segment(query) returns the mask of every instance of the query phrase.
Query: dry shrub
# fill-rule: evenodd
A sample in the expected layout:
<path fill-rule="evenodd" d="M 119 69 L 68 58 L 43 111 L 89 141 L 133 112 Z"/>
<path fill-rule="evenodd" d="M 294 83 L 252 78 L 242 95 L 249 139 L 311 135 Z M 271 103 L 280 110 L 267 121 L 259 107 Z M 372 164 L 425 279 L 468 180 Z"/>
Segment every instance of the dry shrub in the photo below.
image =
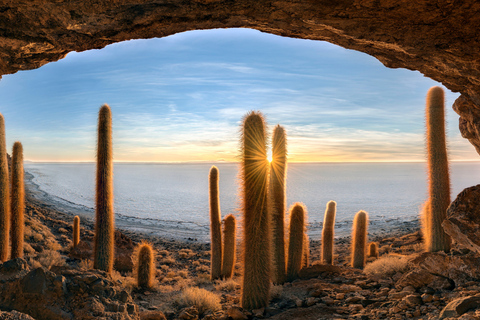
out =
<path fill-rule="evenodd" d="M 80 270 L 85 270 L 83 271 L 91 270 L 93 267 L 93 261 L 88 259 L 84 259 L 79 262 L 78 266 Z"/>
<path fill-rule="evenodd" d="M 230 292 L 234 291 L 239 288 L 240 288 L 240 286 L 237 282 L 230 278 L 231 279 L 223 280 L 224 281 L 217 280 L 215 285 L 215 289 L 219 291 L 225 291 Z"/>
<path fill-rule="evenodd" d="M 195 279 L 195 284 L 198 285 L 207 284 L 211 283 L 210 276 L 210 275 L 206 273 L 201 273 L 203 274 L 199 274 Z"/>
<path fill-rule="evenodd" d="M 51 250 L 46 250 L 39 254 L 37 259 L 40 264 L 46 268 L 49 269 L 53 266 L 65 266 L 66 264 L 65 259 L 59 252 Z"/>
<path fill-rule="evenodd" d="M 166 256 L 170 254 L 171 253 L 167 250 L 162 250 L 158 252 L 159 255 Z"/>
<path fill-rule="evenodd" d="M 177 275 L 176 274 L 174 271 L 171 271 L 167 273 L 165 277 L 168 278 L 172 279 L 173 278 Z"/>
<path fill-rule="evenodd" d="M 179 252 L 178 256 L 179 256 L 180 259 L 184 259 L 188 258 L 188 254 L 184 252 Z"/>
<path fill-rule="evenodd" d="M 195 306 L 199 312 L 200 316 L 204 315 L 207 311 L 215 312 L 221 309 L 220 297 L 215 294 L 204 289 L 199 288 L 195 287 L 188 287 L 183 290 L 177 299 L 177 303 L 182 307 L 188 307 Z"/>
<path fill-rule="evenodd" d="M 162 270 L 166 272 L 169 270 L 169 266 L 165 265 L 162 265 L 160 266 L 161 270 Z"/>
<path fill-rule="evenodd" d="M 175 263 L 176 262 L 174 258 L 170 257 L 166 257 L 162 259 L 160 263 L 163 265 L 170 265 Z"/>
<path fill-rule="evenodd" d="M 400 255 L 390 255 L 378 259 L 375 261 L 366 265 L 363 272 L 369 276 L 381 277 L 380 278 L 392 276 L 398 272 L 404 272 L 407 268 L 408 257 Z"/>
<path fill-rule="evenodd" d="M 178 275 L 181 277 L 186 278 L 190 277 L 188 275 L 188 271 L 184 270 L 180 270 L 182 271 L 178 271 Z"/>
<path fill-rule="evenodd" d="M 63 233 L 69 233 L 69 231 L 64 228 L 60 228 L 59 227 L 58 232 Z"/>
<path fill-rule="evenodd" d="M 197 272 L 209 272 L 210 270 L 211 269 L 207 266 L 203 265 L 199 266 L 196 269 Z"/>
<path fill-rule="evenodd" d="M 199 266 L 200 264 L 200 262 L 198 261 L 193 261 L 192 264 L 194 266 Z"/>

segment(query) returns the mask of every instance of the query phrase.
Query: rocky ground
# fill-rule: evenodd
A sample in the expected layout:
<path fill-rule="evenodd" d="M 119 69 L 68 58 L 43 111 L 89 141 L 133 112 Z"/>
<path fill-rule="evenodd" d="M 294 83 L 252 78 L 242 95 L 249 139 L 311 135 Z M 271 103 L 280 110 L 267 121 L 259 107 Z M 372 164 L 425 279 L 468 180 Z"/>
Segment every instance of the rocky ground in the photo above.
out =
<path fill-rule="evenodd" d="M 319 265 L 320 244 L 317 240 L 310 243 L 312 266 L 301 271 L 299 279 L 281 286 L 273 286 L 271 301 L 267 309 L 243 310 L 240 306 L 241 269 L 238 263 L 232 280 L 210 282 L 209 277 L 209 245 L 200 243 L 168 240 L 126 231 L 116 232 L 116 271 L 111 275 L 91 268 L 93 225 L 88 219 L 81 222 L 81 244 L 72 250 L 72 216 L 58 211 L 53 207 L 29 197 L 26 213 L 25 244 L 25 258 L 5 262 L 0 268 L 0 319 L 99 319 L 268 319 L 437 319 L 441 318 L 480 319 L 480 255 L 472 251 L 455 247 L 450 254 L 422 252 L 422 240 L 420 232 L 393 235 L 388 238 L 369 239 L 379 243 L 380 259 L 369 258 L 369 263 L 364 270 L 349 268 L 349 238 L 337 239 L 335 266 Z M 137 244 L 144 240 L 151 242 L 156 252 L 157 281 L 153 289 L 147 291 L 136 288 L 133 276 L 131 256 Z"/>

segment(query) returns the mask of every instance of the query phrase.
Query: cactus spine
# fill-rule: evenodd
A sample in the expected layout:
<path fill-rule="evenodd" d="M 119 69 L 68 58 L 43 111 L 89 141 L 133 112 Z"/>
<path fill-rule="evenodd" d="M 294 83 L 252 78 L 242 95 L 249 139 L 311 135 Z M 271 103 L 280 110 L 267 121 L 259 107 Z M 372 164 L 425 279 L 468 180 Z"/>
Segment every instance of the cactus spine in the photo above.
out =
<path fill-rule="evenodd" d="M 0 261 L 4 263 L 8 258 L 10 226 L 10 215 L 9 182 L 8 165 L 6 143 L 5 124 L 3 115 L 0 113 Z"/>
<path fill-rule="evenodd" d="M 270 184 L 272 211 L 272 226 L 273 256 L 273 282 L 277 284 L 282 284 L 285 282 L 286 274 L 285 251 L 285 207 L 286 165 L 286 134 L 284 128 L 279 125 L 274 128 L 272 143 L 272 157 L 270 177 Z"/>
<path fill-rule="evenodd" d="M 289 238 L 288 254 L 287 265 L 287 280 L 292 281 L 296 279 L 300 270 L 302 267 L 302 261 L 305 253 L 304 248 L 304 241 L 305 225 L 306 209 L 303 204 L 299 203 L 295 203 L 290 209 Z"/>
<path fill-rule="evenodd" d="M 364 267 L 366 260 L 367 229 L 368 223 L 368 215 L 365 211 L 361 210 L 355 215 L 353 224 L 352 245 L 352 255 L 351 266 L 354 268 L 358 268 L 362 269 Z"/>
<path fill-rule="evenodd" d="M 336 201 L 329 201 L 326 206 L 326 211 L 325 211 L 323 227 L 322 234 L 322 254 L 321 259 L 322 263 L 327 264 L 333 265 L 334 241 L 334 231 L 336 211 Z"/>
<path fill-rule="evenodd" d="M 96 211 L 95 234 L 94 261 L 94 268 L 102 270 L 110 273 L 113 269 L 114 257 L 114 218 L 113 195 L 113 168 L 112 125 L 112 117 L 110 107 L 105 104 L 100 108 L 98 122 L 97 168 L 96 175 Z"/>
<path fill-rule="evenodd" d="M 266 125 L 263 115 L 258 112 L 249 112 L 243 122 L 243 131 L 242 142 L 243 156 L 241 166 L 242 194 L 244 221 L 243 230 L 244 234 L 243 255 L 244 273 L 242 293 L 242 307 L 246 309 L 256 309 L 268 306 L 270 290 L 271 267 L 269 217 L 267 205 L 267 194 L 269 167 L 266 149 Z"/>
<path fill-rule="evenodd" d="M 80 220 L 79 216 L 75 216 L 74 218 L 73 225 L 73 248 L 75 248 L 78 244 L 80 240 Z"/>
<path fill-rule="evenodd" d="M 427 147 L 428 159 L 429 183 L 429 198 L 425 206 L 423 214 L 425 243 L 426 251 L 431 252 L 443 251 L 447 252 L 450 250 L 451 238 L 444 231 L 441 224 L 446 217 L 446 211 L 450 203 L 450 190 L 449 171 L 445 135 L 444 94 L 443 89 L 439 87 L 432 87 L 428 92 L 426 102 Z"/>
<path fill-rule="evenodd" d="M 136 270 L 137 286 L 144 288 L 150 288 L 153 286 L 153 282 L 155 277 L 155 273 L 154 256 L 152 247 L 149 243 L 143 242 L 139 244 Z"/>
<path fill-rule="evenodd" d="M 211 248 L 211 281 L 221 277 L 222 261 L 222 244 L 221 223 L 221 219 L 219 195 L 219 172 L 217 166 L 212 166 L 209 175 L 209 195 L 210 217 Z"/>
<path fill-rule="evenodd" d="M 23 148 L 21 143 L 17 141 L 13 144 L 12 159 L 12 168 L 11 191 L 11 241 L 12 239 L 11 248 L 11 259 L 23 257 L 24 229 L 24 208 L 25 204 L 24 197 L 24 181 L 23 158 Z"/>
<path fill-rule="evenodd" d="M 371 257 L 377 258 L 379 257 L 378 248 L 378 244 L 375 242 L 373 242 L 369 244 L 369 252 L 368 256 Z"/>
<path fill-rule="evenodd" d="M 236 221 L 235 217 L 231 214 L 230 214 L 225 217 L 224 227 L 223 244 L 223 258 L 222 273 L 222 277 L 226 279 L 232 277 L 235 263 L 236 243 Z"/>

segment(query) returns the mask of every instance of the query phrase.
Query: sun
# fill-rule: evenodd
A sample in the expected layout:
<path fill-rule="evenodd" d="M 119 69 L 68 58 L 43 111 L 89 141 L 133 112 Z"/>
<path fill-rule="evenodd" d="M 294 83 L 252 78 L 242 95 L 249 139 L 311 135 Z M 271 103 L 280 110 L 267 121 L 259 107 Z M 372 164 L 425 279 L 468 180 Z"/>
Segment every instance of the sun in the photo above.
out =
<path fill-rule="evenodd" d="M 267 154 L 267 159 L 270 164 L 273 160 L 273 156 L 271 151 L 268 151 Z"/>

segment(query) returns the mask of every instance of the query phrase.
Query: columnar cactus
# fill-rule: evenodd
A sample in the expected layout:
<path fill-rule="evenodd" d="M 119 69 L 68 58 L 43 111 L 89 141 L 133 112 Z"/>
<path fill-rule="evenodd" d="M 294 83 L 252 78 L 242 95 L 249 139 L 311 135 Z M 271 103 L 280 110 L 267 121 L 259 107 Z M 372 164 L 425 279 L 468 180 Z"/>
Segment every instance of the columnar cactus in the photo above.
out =
<path fill-rule="evenodd" d="M 79 216 L 75 216 L 74 218 L 73 225 L 73 248 L 75 248 L 78 244 L 80 240 L 80 220 Z"/>
<path fill-rule="evenodd" d="M 305 268 L 309 266 L 310 264 L 310 242 L 309 237 L 306 232 L 305 234 L 304 232 L 304 246 L 303 244 L 304 253 L 302 261 L 302 268 Z"/>
<path fill-rule="evenodd" d="M 329 201 L 326 206 L 326 210 L 324 216 L 323 228 L 322 233 L 322 248 L 321 259 L 322 263 L 327 264 L 333 265 L 334 249 L 334 231 L 336 211 L 336 201 Z"/>
<path fill-rule="evenodd" d="M 219 195 L 219 172 L 217 166 L 212 166 L 209 175 L 209 194 L 210 216 L 211 249 L 211 281 L 221 277 L 222 265 L 222 244 L 221 223 L 221 219 Z"/>
<path fill-rule="evenodd" d="M 152 247 L 149 243 L 143 242 L 139 244 L 138 250 L 138 254 L 136 264 L 136 270 L 137 286 L 144 288 L 152 288 L 155 277 L 155 272 L 154 255 Z"/>
<path fill-rule="evenodd" d="M 269 168 L 266 149 L 266 125 L 262 114 L 258 112 L 249 112 L 243 122 L 242 148 L 243 152 L 241 167 L 242 193 L 242 208 L 244 219 L 243 234 L 243 255 L 244 273 L 242 293 L 242 306 L 246 309 L 256 309 L 268 306 L 270 290 L 271 269 L 270 240 L 270 224 L 267 203 L 268 196 L 267 191 Z"/>
<path fill-rule="evenodd" d="M 432 87 L 428 92 L 426 102 L 427 149 L 429 180 L 429 198 L 424 207 L 423 216 L 423 229 L 425 240 L 426 251 L 431 252 L 443 251 L 447 252 L 450 250 L 451 238 L 444 231 L 441 224 L 446 217 L 446 211 L 450 203 L 450 190 L 449 171 L 447 154 L 445 133 L 444 94 L 443 89 L 439 87 Z"/>
<path fill-rule="evenodd" d="M 296 279 L 300 270 L 302 267 L 302 262 L 304 254 L 305 254 L 304 247 L 305 222 L 307 213 L 304 205 L 300 203 L 296 203 L 290 208 L 289 239 L 288 253 L 287 266 L 287 280 L 292 281 Z"/>
<path fill-rule="evenodd" d="M 273 282 L 277 284 L 284 284 L 286 275 L 285 250 L 285 211 L 286 207 L 285 203 L 286 193 L 285 194 L 286 186 L 286 134 L 284 128 L 278 125 L 274 129 L 272 141 L 272 157 L 270 177 L 270 185 L 272 220 L 273 261 Z"/>
<path fill-rule="evenodd" d="M 13 144 L 12 159 L 12 167 L 11 190 L 11 259 L 23 257 L 24 231 L 24 209 L 25 205 L 24 194 L 24 180 L 23 157 L 23 148 L 21 143 L 17 141 Z"/>
<path fill-rule="evenodd" d="M 9 180 L 8 165 L 6 143 L 5 124 L 3 115 L 0 113 L 0 261 L 3 262 L 8 259 L 9 239 L 10 231 L 10 207 Z"/>
<path fill-rule="evenodd" d="M 368 215 L 365 211 L 361 210 L 355 215 L 353 223 L 352 245 L 351 262 L 351 266 L 354 268 L 358 268 L 362 269 L 365 265 L 366 259 L 367 230 L 368 224 Z"/>
<path fill-rule="evenodd" d="M 223 253 L 222 276 L 223 278 L 227 279 L 232 277 L 235 264 L 236 248 L 236 221 L 235 217 L 231 214 L 230 214 L 225 217 L 224 228 L 223 241 Z"/>
<path fill-rule="evenodd" d="M 95 234 L 94 259 L 94 268 L 102 270 L 110 273 L 113 269 L 114 257 L 114 226 L 113 185 L 113 157 L 112 134 L 112 117 L 110 107 L 106 104 L 101 107 L 99 113 L 98 128 L 97 164 L 96 179 L 96 211 Z"/>
<path fill-rule="evenodd" d="M 378 248 L 378 244 L 375 242 L 373 242 L 369 244 L 369 252 L 368 256 L 371 257 L 377 258 L 379 257 Z"/>

